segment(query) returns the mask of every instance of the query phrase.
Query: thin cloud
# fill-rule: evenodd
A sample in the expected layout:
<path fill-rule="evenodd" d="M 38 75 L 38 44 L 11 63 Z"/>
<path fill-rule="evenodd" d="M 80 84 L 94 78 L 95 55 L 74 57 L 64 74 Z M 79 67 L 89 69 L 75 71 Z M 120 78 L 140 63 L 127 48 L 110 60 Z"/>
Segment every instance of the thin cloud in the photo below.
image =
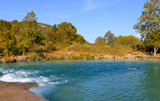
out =
<path fill-rule="evenodd" d="M 111 5 L 115 3 L 118 3 L 126 1 L 127 0 L 110 0 L 104 1 L 106 0 L 85 0 L 85 6 L 84 4 L 85 7 L 84 8 L 86 12 L 87 12 L 94 9 L 100 8 L 107 5 Z"/>
<path fill-rule="evenodd" d="M 89 11 L 89 10 L 97 8 L 99 6 L 97 4 L 92 1 L 94 0 L 86 0 L 85 9 L 85 11 Z"/>
<path fill-rule="evenodd" d="M 85 0 L 85 11 L 87 12 L 93 9 L 99 8 L 104 6 L 108 4 L 109 3 L 103 3 L 97 2 L 94 0 Z"/>

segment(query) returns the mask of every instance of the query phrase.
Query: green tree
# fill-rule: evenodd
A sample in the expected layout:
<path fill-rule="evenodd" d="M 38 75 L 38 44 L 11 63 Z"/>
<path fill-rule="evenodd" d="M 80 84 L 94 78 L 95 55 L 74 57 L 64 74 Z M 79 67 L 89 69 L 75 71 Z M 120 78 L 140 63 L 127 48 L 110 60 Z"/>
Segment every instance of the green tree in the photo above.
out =
<path fill-rule="evenodd" d="M 74 38 L 75 36 L 75 42 L 83 44 L 84 43 L 86 43 L 86 41 L 83 37 L 82 35 L 76 34 L 75 34 Z"/>
<path fill-rule="evenodd" d="M 0 29 L 1 31 L 6 30 L 12 29 L 11 28 L 11 24 L 8 22 L 4 20 L 0 20 Z"/>
<path fill-rule="evenodd" d="M 46 39 L 50 39 L 53 43 L 68 44 L 69 46 L 69 44 L 76 43 L 80 43 L 82 44 L 86 42 L 86 40 L 81 35 L 77 34 L 77 30 L 75 26 L 72 25 L 72 23 L 63 22 L 59 24 L 58 25 L 57 27 L 56 23 L 52 28 L 49 35 L 47 36 L 50 37 Z"/>
<path fill-rule="evenodd" d="M 135 46 L 142 43 L 141 42 L 141 41 L 136 37 L 132 35 L 128 35 L 130 36 L 119 36 L 116 41 L 116 44 L 119 45 L 125 45 L 134 47 Z"/>
<path fill-rule="evenodd" d="M 114 45 L 116 40 L 116 38 L 113 33 L 110 32 L 112 31 L 108 31 L 105 35 L 104 38 L 107 44 Z"/>
<path fill-rule="evenodd" d="M 9 22 L 2 20 L 0 22 L 0 49 L 2 54 L 6 56 L 12 55 L 16 55 L 17 53 L 16 39 L 14 31 L 12 30 L 16 29 L 12 26 L 11 25 Z"/>
<path fill-rule="evenodd" d="M 106 44 L 105 39 L 104 38 L 99 36 L 100 37 L 97 37 L 96 41 L 95 39 L 95 44 L 98 45 L 102 45 Z"/>
<path fill-rule="evenodd" d="M 37 28 L 38 24 L 37 22 L 37 18 L 34 12 L 32 10 L 31 12 L 27 14 L 23 20 L 23 28 L 24 26 L 23 32 L 22 30 L 20 37 L 19 35 L 18 42 L 19 42 L 18 46 L 23 54 L 29 51 L 34 50 L 34 45 L 39 44 L 39 45 L 43 44 L 42 41 L 44 38 L 40 32 Z"/>
<path fill-rule="evenodd" d="M 34 14 L 34 11 L 32 11 L 28 13 L 27 14 L 23 20 L 25 22 L 33 22 L 31 23 L 36 22 L 37 22 L 38 17 L 37 19 L 35 12 Z"/>
<path fill-rule="evenodd" d="M 138 20 L 139 22 L 135 25 L 134 26 L 135 29 L 140 33 L 141 33 L 142 39 L 144 39 L 146 41 L 150 39 L 153 39 L 151 38 L 147 38 L 150 37 L 156 37 L 156 35 L 154 36 L 153 34 L 157 33 L 157 32 L 160 28 L 160 0 L 149 0 L 151 1 L 147 1 L 144 5 L 144 12 L 143 10 L 142 14 Z M 152 46 L 154 47 L 154 54 L 155 56 L 158 49 L 159 49 L 159 45 Z M 148 41 L 147 43 L 149 43 Z"/>
<path fill-rule="evenodd" d="M 144 42 L 145 46 L 152 47 L 160 47 L 160 31 L 156 32 L 154 32 L 150 34 L 149 34 L 147 38 L 145 38 Z M 159 48 L 154 48 L 154 56 L 156 56 L 156 54 Z"/>
<path fill-rule="evenodd" d="M 34 31 L 37 30 L 38 25 L 37 22 L 38 17 L 37 19 L 35 12 L 34 14 L 34 11 L 29 12 L 31 13 L 26 13 L 28 14 L 24 17 L 23 22 L 24 31 L 25 30 L 30 30 Z"/>
<path fill-rule="evenodd" d="M 72 23 L 63 22 L 62 23 L 58 25 L 58 29 L 55 35 L 54 34 L 56 42 L 66 43 L 67 44 L 71 44 L 71 42 L 75 40 L 74 34 L 75 35 L 77 33 L 77 29 L 75 28 L 76 27 L 71 24 Z"/>

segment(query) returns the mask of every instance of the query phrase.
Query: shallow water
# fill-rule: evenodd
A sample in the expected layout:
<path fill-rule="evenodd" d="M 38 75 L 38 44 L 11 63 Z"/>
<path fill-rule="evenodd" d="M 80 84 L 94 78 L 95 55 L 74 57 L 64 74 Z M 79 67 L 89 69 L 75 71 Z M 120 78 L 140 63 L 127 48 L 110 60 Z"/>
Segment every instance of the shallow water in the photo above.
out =
<path fill-rule="evenodd" d="M 38 62 L 26 62 L 16 63 L 4 64 L 0 64 L 0 74 L 1 76 L 0 80 L 10 82 L 26 82 L 38 84 L 38 88 L 31 88 L 30 91 L 38 95 L 43 97 L 49 101 L 160 101 L 160 61 L 65 61 L 59 60 L 61 61 Z"/>

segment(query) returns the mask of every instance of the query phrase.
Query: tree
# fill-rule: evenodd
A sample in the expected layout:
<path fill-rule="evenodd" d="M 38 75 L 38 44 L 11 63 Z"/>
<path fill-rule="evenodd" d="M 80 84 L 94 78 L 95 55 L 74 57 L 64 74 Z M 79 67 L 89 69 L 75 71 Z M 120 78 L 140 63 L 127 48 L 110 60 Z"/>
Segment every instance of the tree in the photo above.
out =
<path fill-rule="evenodd" d="M 25 22 L 37 22 L 38 17 L 37 19 L 35 12 L 34 14 L 34 11 L 29 12 L 31 13 L 27 13 L 27 14 L 23 20 Z"/>
<path fill-rule="evenodd" d="M 153 38 L 148 38 L 150 37 L 154 37 L 157 35 L 152 35 L 156 33 L 157 33 L 160 28 L 160 0 L 150 0 L 150 3 L 148 0 L 144 5 L 144 12 L 143 10 L 142 14 L 138 20 L 139 22 L 135 25 L 134 26 L 135 29 L 140 33 L 141 33 L 142 39 L 146 41 L 149 39 L 155 39 Z M 155 45 L 153 46 L 154 48 L 154 56 L 155 56 L 157 51 L 155 51 L 159 49 L 159 45 Z M 147 43 L 149 43 L 148 41 Z"/>
<path fill-rule="evenodd" d="M 39 44 L 39 45 L 43 44 L 42 41 L 44 39 L 42 35 L 38 29 L 37 28 L 38 24 L 37 23 L 37 18 L 34 12 L 32 10 L 29 14 L 28 12 L 27 14 L 23 20 L 23 26 L 24 28 L 22 32 L 21 33 L 21 34 L 18 39 L 19 44 L 18 45 L 20 49 L 23 53 L 24 55 L 24 53 L 30 51 L 28 50 L 32 50 L 33 47 L 34 49 L 34 45 Z"/>
<path fill-rule="evenodd" d="M 15 20 L 11 22 L 12 31 L 15 33 L 19 32 L 19 22 L 16 20 Z"/>
<path fill-rule="evenodd" d="M 104 38 L 99 36 L 100 37 L 97 37 L 96 41 L 95 39 L 95 44 L 99 45 L 103 45 L 106 44 L 105 39 Z"/>
<path fill-rule="evenodd" d="M 53 36 L 54 34 L 54 32 L 55 34 L 57 30 L 58 31 L 57 25 L 55 24 L 54 24 L 51 31 L 52 31 Z"/>
<path fill-rule="evenodd" d="M 116 44 L 118 45 L 122 45 L 133 46 L 131 47 L 138 45 L 136 44 L 141 44 L 140 40 L 136 37 L 132 35 L 128 35 L 130 36 L 119 36 L 116 41 Z"/>
<path fill-rule="evenodd" d="M 58 28 L 55 24 L 52 29 L 52 33 L 50 34 L 53 34 L 54 38 L 54 40 L 56 43 L 71 44 L 74 42 L 81 43 L 85 43 L 86 41 L 85 40 L 81 35 L 77 34 L 77 29 L 75 28 L 76 27 L 71 24 L 73 23 L 62 22 L 62 23 L 58 25 Z"/>
<path fill-rule="evenodd" d="M 74 41 L 75 37 L 74 39 L 74 35 L 77 33 L 77 29 L 75 28 L 76 27 L 71 24 L 72 23 L 63 22 L 62 23 L 58 25 L 58 31 L 56 32 L 57 36 L 56 37 L 60 42 L 65 43 L 71 43 L 71 41 Z"/>
<path fill-rule="evenodd" d="M 81 43 L 82 44 L 86 42 L 86 41 L 83 37 L 82 35 L 76 34 L 75 34 L 74 38 L 75 36 L 75 42 L 77 43 Z"/>
<path fill-rule="evenodd" d="M 105 35 L 104 38 L 107 44 L 114 45 L 116 38 L 113 33 L 110 32 L 112 31 L 108 31 Z"/>
<path fill-rule="evenodd" d="M 11 28 L 11 24 L 8 22 L 4 20 L 0 20 L 0 29 L 1 31 L 6 30 L 12 29 Z"/>
<path fill-rule="evenodd" d="M 51 31 L 50 32 L 47 37 L 47 39 L 50 39 L 48 40 L 54 42 L 55 40 L 56 33 L 58 30 L 58 28 L 56 24 L 55 23 L 52 27 Z"/>
<path fill-rule="evenodd" d="M 2 54 L 3 52 L 3 55 L 7 56 L 12 55 L 16 55 L 17 54 L 16 39 L 14 31 L 12 30 L 16 29 L 12 26 L 11 25 L 9 22 L 2 20 L 0 20 L 0 49 Z"/>
<path fill-rule="evenodd" d="M 147 38 L 145 38 L 144 42 L 145 46 L 152 47 L 154 47 L 154 56 L 156 56 L 156 54 L 160 46 L 160 31 L 156 32 L 154 32 L 150 34 L 149 35 Z"/>
<path fill-rule="evenodd" d="M 17 40 L 20 35 L 20 31 L 19 22 L 16 20 L 15 20 L 11 22 L 11 34 L 12 32 L 15 36 Z"/>
<path fill-rule="evenodd" d="M 31 13 L 26 13 L 28 14 L 24 17 L 23 21 L 23 25 L 26 31 L 27 30 L 33 30 L 31 31 L 37 30 L 38 25 L 37 22 L 38 17 L 37 19 L 35 12 L 34 14 L 34 11 L 29 12 Z"/>

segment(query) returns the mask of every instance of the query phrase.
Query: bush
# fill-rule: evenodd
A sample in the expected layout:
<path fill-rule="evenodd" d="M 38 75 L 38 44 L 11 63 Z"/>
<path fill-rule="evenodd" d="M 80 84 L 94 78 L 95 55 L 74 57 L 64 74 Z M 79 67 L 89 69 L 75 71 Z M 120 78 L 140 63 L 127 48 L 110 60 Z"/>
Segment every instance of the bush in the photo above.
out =
<path fill-rule="evenodd" d="M 37 61 L 42 59 L 38 56 L 35 55 L 28 58 L 32 61 Z"/>
<path fill-rule="evenodd" d="M 132 35 L 128 35 L 130 36 L 119 36 L 116 41 L 116 45 L 122 45 L 135 46 L 139 44 L 142 44 L 140 40 L 136 37 Z"/>

